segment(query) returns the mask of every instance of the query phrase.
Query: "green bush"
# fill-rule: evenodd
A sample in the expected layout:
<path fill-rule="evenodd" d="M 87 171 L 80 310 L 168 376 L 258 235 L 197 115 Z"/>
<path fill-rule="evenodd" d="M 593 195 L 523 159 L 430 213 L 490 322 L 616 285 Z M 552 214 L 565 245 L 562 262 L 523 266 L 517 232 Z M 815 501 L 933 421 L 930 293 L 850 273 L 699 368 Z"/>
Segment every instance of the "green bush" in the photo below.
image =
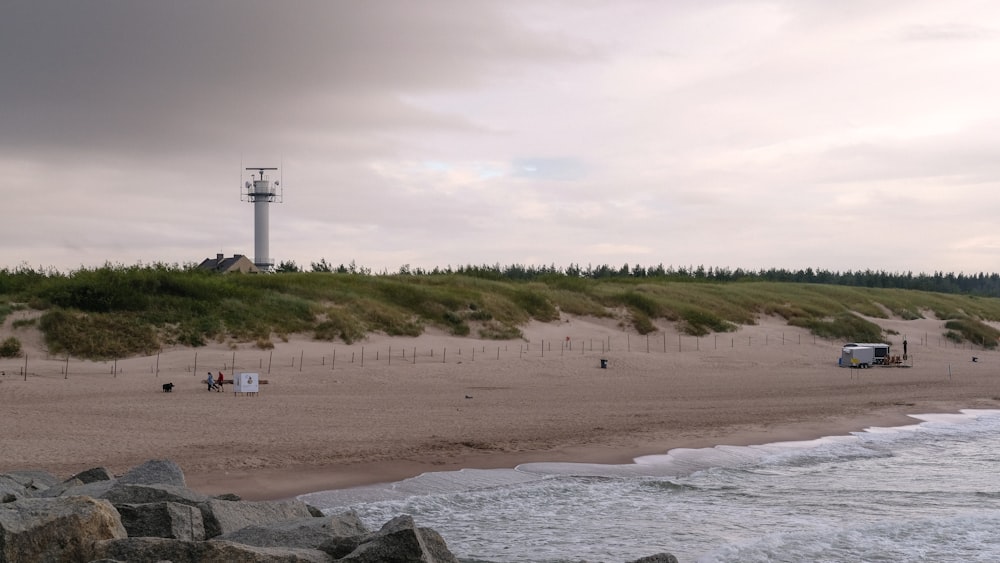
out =
<path fill-rule="evenodd" d="M 640 335 L 648 334 L 656 331 L 656 327 L 648 315 L 644 312 L 640 310 L 632 310 L 632 325 Z"/>
<path fill-rule="evenodd" d="M 635 312 L 639 312 L 647 317 L 658 317 L 662 315 L 663 308 L 659 304 L 655 298 L 645 294 L 633 291 L 627 291 L 621 295 L 621 302 Z"/>
<path fill-rule="evenodd" d="M 326 312 L 327 319 L 318 323 L 314 330 L 314 336 L 315 340 L 333 341 L 339 338 L 348 345 L 365 337 L 366 329 L 361 321 L 349 312 L 337 307 Z"/>
<path fill-rule="evenodd" d="M 499 340 L 510 340 L 522 338 L 523 334 L 519 328 L 514 326 L 500 324 L 495 322 L 487 322 L 479 329 L 479 336 L 484 339 Z"/>
<path fill-rule="evenodd" d="M 122 358 L 140 354 L 153 354 L 160 346 L 156 331 L 152 326 L 133 315 L 124 313 L 108 314 L 95 314 L 73 313 L 58 309 L 46 313 L 41 317 L 40 328 L 44 333 L 49 350 L 56 354 L 66 353 L 76 357 L 98 359 Z"/>
<path fill-rule="evenodd" d="M 539 291 L 535 291 L 529 288 L 524 288 L 513 291 L 510 296 L 512 301 L 525 310 L 529 316 L 543 322 L 555 320 L 559 319 L 559 313 L 555 306 Z"/>
<path fill-rule="evenodd" d="M 947 321 L 944 328 L 948 329 L 946 337 L 956 342 L 968 341 L 974 344 L 988 349 L 992 349 L 996 348 L 1000 337 L 1000 331 L 975 319 L 966 317 Z"/>
<path fill-rule="evenodd" d="M 704 336 L 712 332 L 732 332 L 737 328 L 734 323 L 721 319 L 710 311 L 699 309 L 690 308 L 681 313 L 682 323 L 681 330 L 685 333 L 694 336 Z"/>
<path fill-rule="evenodd" d="M 15 337 L 9 337 L 0 344 L 0 357 L 7 358 L 15 358 L 21 356 L 21 342 Z"/>
<path fill-rule="evenodd" d="M 33 326 L 37 324 L 37 318 L 30 318 L 28 319 L 17 319 L 12 322 L 12 328 L 17 329 Z"/>
<path fill-rule="evenodd" d="M 820 337 L 858 342 L 880 342 L 883 337 L 881 327 L 851 312 L 843 312 L 830 319 L 796 318 L 790 320 L 788 325 L 803 327 Z"/>
<path fill-rule="evenodd" d="M 473 309 L 471 313 L 467 316 L 470 320 L 479 321 L 488 321 L 493 319 L 493 316 L 488 311 L 480 310 Z"/>

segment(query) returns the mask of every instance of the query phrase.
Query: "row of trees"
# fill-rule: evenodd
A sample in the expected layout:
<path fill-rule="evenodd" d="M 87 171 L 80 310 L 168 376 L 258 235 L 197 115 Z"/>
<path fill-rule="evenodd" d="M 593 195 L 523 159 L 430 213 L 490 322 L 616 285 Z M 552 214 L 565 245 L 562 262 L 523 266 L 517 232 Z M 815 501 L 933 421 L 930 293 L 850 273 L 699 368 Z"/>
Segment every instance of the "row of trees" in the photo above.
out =
<path fill-rule="evenodd" d="M 974 274 L 935 272 L 930 274 L 907 272 L 903 273 L 869 269 L 843 272 L 810 268 L 794 270 L 774 268 L 755 270 L 736 268 L 695 266 L 649 266 L 624 264 L 618 268 L 605 264 L 594 266 L 589 264 L 585 267 L 575 263 L 568 266 L 511 264 L 473 265 L 427 269 L 404 265 L 394 272 L 385 271 L 378 272 L 352 262 L 335 266 L 324 259 L 311 263 L 309 271 L 291 261 L 281 262 L 275 270 L 280 273 L 312 271 L 339 274 L 372 275 L 411 275 L 415 276 L 462 275 L 487 279 L 517 281 L 530 281 L 545 278 L 560 277 L 580 279 L 636 279 L 721 282 L 762 281 L 809 283 L 874 288 L 892 288 L 918 290 L 942 293 L 1000 297 L 1000 273 L 981 273 Z M 32 269 L 24 265 L 13 270 L 0 268 L 0 294 L 27 283 L 36 283 L 51 277 L 73 277 L 82 272 L 63 274 L 55 270 Z M 130 267 L 109 265 L 94 270 L 121 269 L 181 270 L 198 268 L 193 264 L 183 266 L 158 263 Z"/>
<path fill-rule="evenodd" d="M 963 294 L 1000 297 L 1000 273 L 957 274 L 940 272 L 915 274 L 911 272 L 900 273 L 881 270 L 836 271 L 810 268 L 794 270 L 774 268 L 755 270 L 736 268 L 695 266 L 649 266 L 624 264 L 618 268 L 605 264 L 597 266 L 572 264 L 564 268 L 553 265 L 529 265 L 521 264 L 497 265 L 475 265 L 436 267 L 431 270 L 404 265 L 396 272 L 383 271 L 378 275 L 442 275 L 457 274 L 487 279 L 528 281 L 553 276 L 592 279 L 667 279 L 675 281 L 701 280 L 718 282 L 763 281 L 810 283 L 875 288 L 897 288 L 956 294 Z M 335 266 L 323 260 L 311 263 L 311 271 L 334 273 L 372 275 L 372 270 L 352 262 Z M 277 269 L 280 273 L 305 271 L 292 261 L 280 263 Z"/>

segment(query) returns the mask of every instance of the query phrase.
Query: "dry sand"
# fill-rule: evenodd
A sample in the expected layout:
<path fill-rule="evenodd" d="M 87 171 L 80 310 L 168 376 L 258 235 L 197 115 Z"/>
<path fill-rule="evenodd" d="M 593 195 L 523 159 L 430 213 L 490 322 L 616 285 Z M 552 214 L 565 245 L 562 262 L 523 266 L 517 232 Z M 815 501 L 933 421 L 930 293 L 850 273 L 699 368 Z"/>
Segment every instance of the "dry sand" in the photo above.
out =
<path fill-rule="evenodd" d="M 910 366 L 856 370 L 836 367 L 842 342 L 822 340 L 770 318 L 732 333 L 701 337 L 679 336 L 670 325 L 648 337 L 626 332 L 612 320 L 576 318 L 525 327 L 525 340 L 496 342 L 429 334 L 416 338 L 373 337 L 356 344 L 314 342 L 305 337 L 276 342 L 274 351 L 222 344 L 165 350 L 158 356 L 94 363 L 47 356 L 35 333 L 10 327 L 20 313 L 7 318 L 0 339 L 14 333 L 24 344 L 28 358 L 0 360 L 0 470 L 43 469 L 64 477 L 98 465 L 119 472 L 150 458 L 170 458 L 182 465 L 191 487 L 208 494 L 235 492 L 249 500 L 283 498 L 307 492 L 403 479 L 427 471 L 514 466 L 527 461 L 627 462 L 640 455 L 662 453 L 672 448 L 764 443 L 842 434 L 872 426 L 893 426 L 915 422 L 906 415 L 1000 406 L 1000 353 L 956 347 L 942 339 L 942 321 L 877 320 L 893 332 L 894 354 L 900 354 L 904 334 L 908 339 Z M 257 372 L 267 381 L 256 398 L 208 391 L 202 381 L 207 372 Z M 166 381 L 176 384 L 172 394 L 160 391 Z"/>

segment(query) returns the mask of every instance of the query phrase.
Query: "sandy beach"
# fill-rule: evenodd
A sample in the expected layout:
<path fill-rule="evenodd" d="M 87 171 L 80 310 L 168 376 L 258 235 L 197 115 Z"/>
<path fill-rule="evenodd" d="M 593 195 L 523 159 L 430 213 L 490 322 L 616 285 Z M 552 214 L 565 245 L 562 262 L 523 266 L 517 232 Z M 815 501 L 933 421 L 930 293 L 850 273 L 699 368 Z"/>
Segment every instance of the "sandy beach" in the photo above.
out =
<path fill-rule="evenodd" d="M 909 356 L 906 366 L 853 370 L 836 366 L 843 342 L 820 339 L 771 318 L 731 333 L 696 338 L 679 334 L 668 324 L 647 337 L 623 330 L 613 319 L 567 318 L 551 323 L 534 323 L 524 328 L 525 339 L 499 342 L 431 333 L 415 338 L 392 338 L 376 335 L 355 344 L 316 342 L 302 335 L 276 340 L 274 350 L 261 350 L 246 344 L 215 343 L 206 347 L 163 350 L 158 356 L 95 362 L 49 356 L 34 332 L 10 327 L 21 311 L 7 318 L 0 336 L 16 335 L 22 342 L 27 357 L 0 360 L 0 470 L 43 469 L 64 477 L 100 465 L 119 473 L 150 458 L 171 458 L 182 466 L 192 487 L 208 494 L 234 492 L 249 500 L 284 498 L 308 492 L 403 479 L 424 472 L 450 469 L 512 467 L 527 461 L 627 462 L 640 455 L 662 453 L 671 449 L 798 440 L 916 422 L 908 414 L 1000 407 L 1000 354 L 950 343 L 943 338 L 943 320 L 874 320 L 892 333 L 893 355 L 902 355 L 902 339 L 907 337 Z M 235 372 L 255 372 L 265 381 L 256 397 L 208 391 L 202 382 L 209 371 L 231 378 Z M 167 382 L 176 385 L 171 393 L 161 392 Z"/>

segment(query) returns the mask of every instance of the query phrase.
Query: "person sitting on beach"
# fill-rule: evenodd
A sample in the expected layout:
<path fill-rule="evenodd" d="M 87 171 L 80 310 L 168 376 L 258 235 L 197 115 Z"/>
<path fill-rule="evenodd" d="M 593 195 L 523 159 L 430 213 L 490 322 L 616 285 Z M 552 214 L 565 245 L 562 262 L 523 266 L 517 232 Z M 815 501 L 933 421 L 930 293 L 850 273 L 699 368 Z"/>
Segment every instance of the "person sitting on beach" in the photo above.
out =
<path fill-rule="evenodd" d="M 221 392 L 223 391 L 224 377 L 223 373 L 220 371 L 218 374 L 218 378 L 216 382 L 217 383 L 218 391 Z"/>
<path fill-rule="evenodd" d="M 213 379 L 213 376 L 211 372 L 208 372 L 208 375 L 206 381 L 207 386 L 207 390 L 210 391 L 214 389 L 218 389 Z"/>

